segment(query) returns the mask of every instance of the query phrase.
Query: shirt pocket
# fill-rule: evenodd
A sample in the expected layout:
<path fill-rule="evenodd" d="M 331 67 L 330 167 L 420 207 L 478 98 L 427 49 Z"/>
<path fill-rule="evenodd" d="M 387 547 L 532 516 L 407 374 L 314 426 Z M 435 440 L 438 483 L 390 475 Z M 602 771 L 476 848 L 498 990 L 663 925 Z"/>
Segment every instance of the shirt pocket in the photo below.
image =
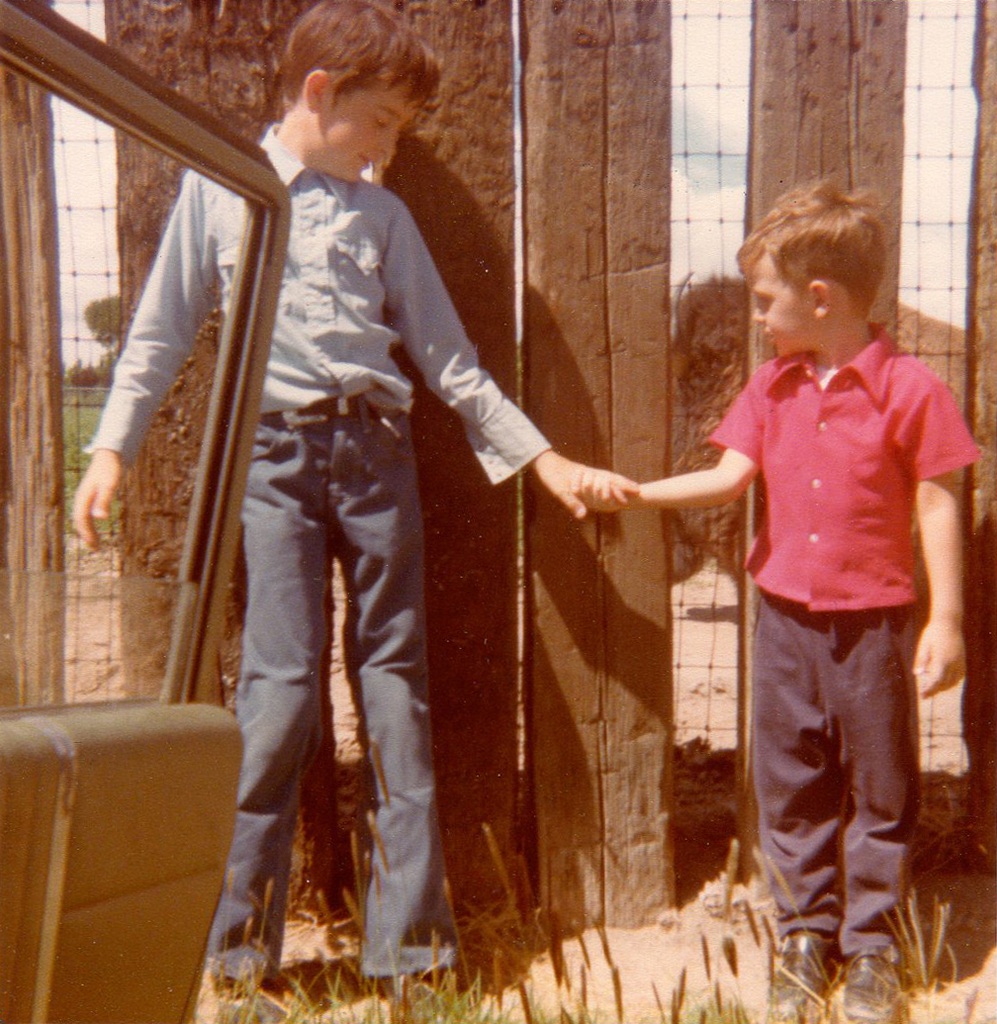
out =
<path fill-rule="evenodd" d="M 359 224 L 353 223 L 334 231 L 329 239 L 329 254 L 332 270 L 332 282 L 336 295 L 337 314 L 343 310 L 353 322 L 381 323 L 384 294 L 382 276 L 382 250 L 375 239 Z"/>
<path fill-rule="evenodd" d="M 363 236 L 353 237 L 336 234 L 333 239 L 332 244 L 334 255 L 354 266 L 366 277 L 376 273 L 380 266 L 380 252 L 372 239 Z"/>

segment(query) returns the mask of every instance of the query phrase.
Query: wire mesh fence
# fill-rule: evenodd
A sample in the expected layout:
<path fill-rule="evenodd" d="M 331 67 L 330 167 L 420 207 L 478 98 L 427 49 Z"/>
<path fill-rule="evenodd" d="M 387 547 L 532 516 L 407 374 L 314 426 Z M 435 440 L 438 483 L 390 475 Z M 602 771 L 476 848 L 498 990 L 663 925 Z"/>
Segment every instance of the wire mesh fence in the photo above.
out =
<path fill-rule="evenodd" d="M 907 37 L 905 148 L 899 334 L 903 346 L 925 358 L 961 398 L 966 385 L 966 262 L 976 106 L 971 77 L 976 8 L 973 0 L 925 0 L 910 6 Z M 724 316 L 744 316 L 744 303 L 734 258 L 744 230 L 751 72 L 751 3 L 747 0 L 673 0 L 673 117 L 671 258 L 676 338 L 681 335 L 682 298 L 711 282 L 720 281 Z M 67 497 L 71 495 L 87 458 L 83 450 L 93 431 L 109 364 L 121 336 L 113 304 L 120 290 L 117 251 L 116 147 L 113 130 L 58 100 L 53 105 L 58 216 L 62 362 L 66 376 L 63 410 Z M 736 745 L 740 554 L 727 523 L 690 525 L 685 545 L 693 552 L 683 565 L 677 559 L 674 591 L 674 673 L 677 744 L 699 740 L 718 750 Z M 922 751 L 925 770 L 964 770 L 957 690 L 926 705 L 922 717 Z M 680 469 L 693 451 L 707 452 L 703 440 L 711 424 L 707 416 L 692 423 L 691 407 L 704 408 L 698 394 L 679 395 L 684 378 L 702 386 L 702 373 L 680 359 L 674 370 L 675 409 L 673 460 Z M 722 350 L 736 373 L 717 379 L 710 415 L 717 416 L 736 387 L 744 364 L 735 329 Z M 102 35 L 103 4 L 97 0 L 62 0 L 54 9 L 97 35 Z M 112 541 L 99 566 L 66 534 L 67 562 L 74 571 L 117 572 Z M 74 616 L 93 603 L 80 598 Z"/>
<path fill-rule="evenodd" d="M 672 278 L 676 302 L 675 345 L 677 353 L 673 458 L 676 468 L 696 468 L 710 456 L 695 457 L 689 446 L 701 445 L 736 390 L 737 383 L 716 373 L 716 366 L 691 363 L 685 347 L 682 297 L 717 279 L 732 291 L 737 291 L 735 255 L 744 231 L 749 119 L 751 4 L 706 0 L 678 0 L 672 4 L 673 31 Z M 905 95 L 905 153 L 898 332 L 901 345 L 926 360 L 962 402 L 966 385 L 966 294 L 970 190 L 976 119 L 972 74 L 976 9 L 971 0 L 928 2 L 909 5 Z M 713 533 L 696 537 L 708 557 L 697 573 L 684 581 L 681 561 L 676 565 L 675 640 L 676 735 L 679 743 L 696 740 L 721 749 L 737 743 L 734 676 L 737 663 L 736 589 L 729 575 L 730 552 L 723 549 L 724 529 L 713 523 Z M 957 689 L 925 703 L 922 713 L 922 765 L 925 770 L 963 771 L 966 765 L 960 725 L 960 695 Z M 737 339 L 746 347 L 746 333 L 735 328 L 727 342 L 720 339 L 722 316 L 728 326 L 740 313 L 742 296 L 724 302 L 722 288 L 713 289 L 716 318 L 693 344 L 719 346 L 733 365 L 742 365 Z M 689 401 L 681 401 L 685 373 L 713 374 L 713 391 L 694 390 Z"/>

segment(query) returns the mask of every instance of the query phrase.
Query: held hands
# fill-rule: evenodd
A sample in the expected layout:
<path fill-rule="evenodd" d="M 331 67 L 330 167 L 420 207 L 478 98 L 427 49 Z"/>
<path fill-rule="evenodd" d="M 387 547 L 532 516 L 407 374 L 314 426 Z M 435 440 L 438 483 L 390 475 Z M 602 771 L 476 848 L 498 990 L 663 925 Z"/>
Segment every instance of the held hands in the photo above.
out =
<path fill-rule="evenodd" d="M 573 464 L 570 487 L 572 494 L 583 502 L 588 510 L 598 512 L 616 512 L 628 506 L 641 492 L 640 485 L 629 479 L 608 471 L 591 467 L 581 464 Z"/>
<path fill-rule="evenodd" d="M 965 651 L 961 623 L 943 619 L 939 620 L 929 619 L 921 634 L 914 661 L 914 672 L 923 697 L 932 697 L 957 685 L 965 674 Z"/>
<path fill-rule="evenodd" d="M 639 485 L 626 477 L 608 470 L 596 469 L 567 459 L 548 449 L 537 457 L 532 464 L 534 471 L 544 485 L 568 510 L 577 519 L 583 519 L 589 511 L 609 512 L 624 509 L 639 492 Z"/>
<path fill-rule="evenodd" d="M 73 506 L 73 521 L 74 529 L 89 549 L 96 550 L 100 543 L 94 520 L 106 520 L 110 517 L 111 504 L 120 484 L 122 473 L 122 465 L 119 453 L 108 449 L 97 449 L 76 491 Z"/>

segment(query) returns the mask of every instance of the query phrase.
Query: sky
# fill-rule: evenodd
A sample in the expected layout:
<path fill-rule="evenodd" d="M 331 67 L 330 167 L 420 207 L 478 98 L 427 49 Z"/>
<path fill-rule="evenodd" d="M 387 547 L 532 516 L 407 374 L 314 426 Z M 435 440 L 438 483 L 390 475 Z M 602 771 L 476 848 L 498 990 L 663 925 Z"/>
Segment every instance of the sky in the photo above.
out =
<path fill-rule="evenodd" d="M 901 301 L 940 319 L 961 324 L 965 318 L 967 226 L 976 106 L 970 80 L 975 11 L 973 0 L 909 0 L 901 280 Z M 679 282 L 691 271 L 700 279 L 715 273 L 736 273 L 735 254 L 743 235 L 749 95 L 750 0 L 672 0 L 673 38 L 672 279 Z M 56 138 L 68 140 L 57 147 L 56 171 L 60 205 L 60 247 L 63 287 L 64 350 L 67 363 L 94 361 L 100 353 L 83 322 L 83 310 L 90 301 L 117 292 L 117 260 L 112 211 L 115 204 L 116 172 L 111 130 L 64 103 L 55 102 Z M 97 35 L 103 36 L 102 0 L 56 0 L 54 10 Z"/>
<path fill-rule="evenodd" d="M 69 103 L 53 98 L 53 121 L 56 144 L 55 173 L 58 202 L 58 226 L 62 309 L 63 359 L 66 367 L 79 361 L 85 365 L 97 362 L 104 350 L 93 341 L 84 319 L 84 309 L 94 300 L 117 294 L 119 289 L 116 226 L 112 215 L 116 202 L 117 173 L 113 131 L 108 125 L 87 115 Z M 57 13 L 103 40 L 104 36 L 103 3 L 90 0 L 57 1 L 52 5 Z"/>
<path fill-rule="evenodd" d="M 902 206 L 901 301 L 940 319 L 961 324 L 965 317 L 966 290 L 967 226 L 977 106 L 971 83 L 975 10 L 973 0 L 910 0 L 906 64 L 904 193 Z M 672 280 L 682 280 L 690 270 L 699 278 L 717 272 L 736 273 L 735 255 L 743 234 L 744 198 L 747 163 L 750 0 L 722 0 L 723 18 L 716 18 L 721 0 L 673 0 L 673 223 Z M 708 154 L 684 159 L 683 151 Z"/>

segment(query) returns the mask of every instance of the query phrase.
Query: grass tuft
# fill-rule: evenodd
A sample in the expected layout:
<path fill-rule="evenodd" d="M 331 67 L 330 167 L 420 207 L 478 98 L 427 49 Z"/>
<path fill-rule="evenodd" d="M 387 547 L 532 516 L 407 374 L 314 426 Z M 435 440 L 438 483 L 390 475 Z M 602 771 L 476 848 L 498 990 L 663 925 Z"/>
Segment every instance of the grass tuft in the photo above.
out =
<path fill-rule="evenodd" d="M 919 908 L 916 891 L 909 897 L 904 907 L 895 914 L 891 923 L 901 956 L 902 968 L 908 988 L 934 994 L 944 983 L 954 980 L 957 972 L 954 953 L 946 940 L 951 911 L 949 904 L 934 902 L 930 922 L 925 926 Z M 943 965 L 948 967 L 943 976 Z"/>
<path fill-rule="evenodd" d="M 612 985 L 612 1006 L 593 1007 L 589 1001 L 593 963 L 583 935 L 566 935 L 556 914 L 541 915 L 531 897 L 517 889 L 520 871 L 508 872 L 488 827 L 483 831 L 502 886 L 492 905 L 458 921 L 461 948 L 457 968 L 432 971 L 409 997 L 388 1003 L 383 984 L 361 977 L 358 963 L 323 964 L 319 976 L 303 981 L 287 978 L 281 998 L 288 1024 L 530 1024 L 652 1024 L 707 1024 L 760 1024 L 765 1019 L 745 1007 L 741 986 L 750 959 L 741 956 L 734 929 L 726 929 L 714 957 L 706 933 L 700 931 L 700 950 L 706 978 L 706 988 L 690 1000 L 686 967 L 682 967 L 673 990 L 663 996 L 652 982 L 655 1009 L 645 1010 L 642 1017 L 627 1014 L 622 967 L 615 959 L 606 927 L 595 928 Z M 913 893 L 893 925 L 901 955 L 907 990 L 932 994 L 955 976 L 955 959 L 946 938 L 951 908 L 936 901 L 926 922 Z M 770 982 L 778 946 L 768 917 L 762 914 L 759 921 L 745 902 L 754 958 L 763 951 Z M 549 959 L 556 987 L 556 1005 L 548 1006 L 534 992 L 530 978 L 535 960 L 544 953 Z M 251 997 L 238 1016 L 197 1017 L 197 1024 L 250 1024 L 255 1014 Z M 837 1024 L 835 1000 L 815 1004 L 813 1024 Z M 346 892 L 345 901 L 361 944 L 363 918 L 360 898 Z M 728 878 L 722 912 L 727 925 L 733 924 L 733 885 Z M 578 943 L 579 957 L 577 979 L 565 948 L 569 939 Z M 369 872 L 369 860 L 360 856 L 358 843 L 354 845 L 354 859 L 361 879 Z M 967 1000 L 962 1024 L 974 1024 L 975 1000 Z"/>

